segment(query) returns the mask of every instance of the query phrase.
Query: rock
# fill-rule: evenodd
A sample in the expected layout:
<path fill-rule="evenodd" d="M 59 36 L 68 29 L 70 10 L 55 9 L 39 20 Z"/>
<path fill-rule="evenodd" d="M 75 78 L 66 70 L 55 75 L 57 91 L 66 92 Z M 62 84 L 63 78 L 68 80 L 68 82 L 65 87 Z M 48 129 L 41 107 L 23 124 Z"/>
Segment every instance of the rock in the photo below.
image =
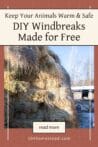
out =
<path fill-rule="evenodd" d="M 7 104 L 10 108 L 10 127 L 27 128 L 32 127 L 32 122 L 37 121 L 65 121 L 68 128 L 77 127 L 77 116 L 73 98 L 72 95 L 70 82 L 70 78 L 67 72 L 62 66 L 60 62 L 59 57 L 50 50 L 45 46 L 6 46 L 4 50 L 5 56 L 5 66 L 4 77 L 5 99 L 5 117 L 6 119 L 7 112 L 6 107 L 7 109 Z M 7 102 L 7 96 L 9 92 L 9 96 L 10 102 L 9 104 Z M 6 120 L 5 118 L 5 126 L 7 126 Z"/>

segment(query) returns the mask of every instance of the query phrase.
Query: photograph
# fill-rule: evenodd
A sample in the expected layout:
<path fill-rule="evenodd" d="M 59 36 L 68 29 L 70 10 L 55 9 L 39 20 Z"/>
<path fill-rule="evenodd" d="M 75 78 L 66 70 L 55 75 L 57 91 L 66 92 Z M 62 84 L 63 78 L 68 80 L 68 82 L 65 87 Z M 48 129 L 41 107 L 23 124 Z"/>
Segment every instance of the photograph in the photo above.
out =
<path fill-rule="evenodd" d="M 30 45 L 17 45 L 13 46 L 4 46 L 4 112 L 5 110 L 4 117 L 5 120 L 4 125 L 5 128 L 33 128 L 33 122 L 65 122 L 65 128 L 94 128 L 95 125 L 94 120 L 94 46 L 65 46 L 57 45 L 59 46 L 52 45 L 54 46 Z"/>

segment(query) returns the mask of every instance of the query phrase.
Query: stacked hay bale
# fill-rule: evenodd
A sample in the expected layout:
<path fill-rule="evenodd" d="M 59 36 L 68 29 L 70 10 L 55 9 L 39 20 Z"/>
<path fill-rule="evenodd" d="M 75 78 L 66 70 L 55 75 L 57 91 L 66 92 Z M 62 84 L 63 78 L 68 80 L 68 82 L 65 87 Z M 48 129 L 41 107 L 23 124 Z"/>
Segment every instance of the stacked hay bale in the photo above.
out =
<path fill-rule="evenodd" d="M 45 46 L 5 46 L 4 52 L 5 56 L 5 66 L 4 77 L 5 99 L 5 126 L 7 126 L 7 120 L 6 120 L 8 113 L 6 108 L 9 106 L 10 127 L 17 127 L 22 128 L 20 127 L 27 128 L 32 127 L 32 122 L 37 121 L 65 121 L 68 128 L 77 127 L 77 123 L 76 112 L 72 95 L 70 82 L 70 78 L 68 74 L 64 68 L 63 68 L 57 55 L 50 50 Z M 9 103 L 8 103 L 7 99 L 9 98 Z"/>

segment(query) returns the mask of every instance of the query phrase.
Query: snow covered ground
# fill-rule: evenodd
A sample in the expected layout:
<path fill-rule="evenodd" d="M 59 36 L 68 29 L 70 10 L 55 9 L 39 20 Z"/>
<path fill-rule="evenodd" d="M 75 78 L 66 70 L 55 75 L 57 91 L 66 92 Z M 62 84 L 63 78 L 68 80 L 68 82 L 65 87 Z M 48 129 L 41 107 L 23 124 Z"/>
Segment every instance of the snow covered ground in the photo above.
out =
<path fill-rule="evenodd" d="M 93 101 L 81 100 L 80 101 L 76 101 L 76 107 L 78 115 L 79 125 L 80 128 L 93 128 L 94 126 L 94 102 Z"/>
<path fill-rule="evenodd" d="M 93 128 L 94 126 L 94 113 L 88 113 L 82 112 L 84 113 L 78 113 L 79 123 L 79 127 L 82 128 Z"/>

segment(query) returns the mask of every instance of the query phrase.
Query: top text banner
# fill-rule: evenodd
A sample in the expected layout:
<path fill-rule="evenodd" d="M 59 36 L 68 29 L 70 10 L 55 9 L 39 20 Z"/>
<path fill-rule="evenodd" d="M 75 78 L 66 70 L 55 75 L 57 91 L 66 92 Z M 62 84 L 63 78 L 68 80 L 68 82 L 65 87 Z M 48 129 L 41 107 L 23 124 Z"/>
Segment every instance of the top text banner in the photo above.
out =
<path fill-rule="evenodd" d="M 98 45 L 98 9 L 0 9 L 0 45 Z"/>

